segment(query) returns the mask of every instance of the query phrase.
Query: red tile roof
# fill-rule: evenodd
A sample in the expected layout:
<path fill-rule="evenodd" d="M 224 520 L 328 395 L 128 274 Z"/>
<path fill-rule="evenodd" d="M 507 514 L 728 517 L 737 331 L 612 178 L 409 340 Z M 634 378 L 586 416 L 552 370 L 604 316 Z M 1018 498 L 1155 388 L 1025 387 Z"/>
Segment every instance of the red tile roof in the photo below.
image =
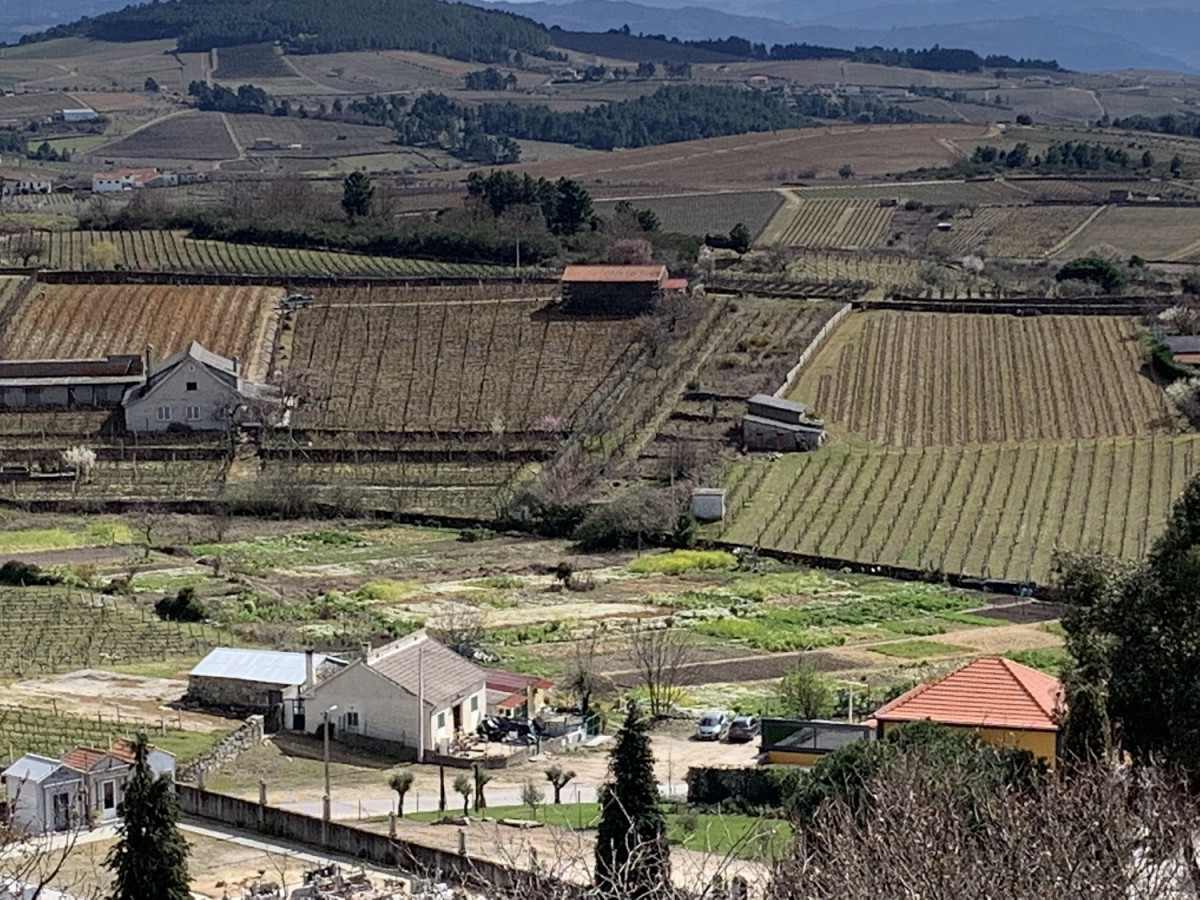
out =
<path fill-rule="evenodd" d="M 616 282 L 625 283 L 653 283 L 660 284 L 668 277 L 666 267 L 659 265 L 567 265 L 564 270 L 562 281 L 578 283 Z"/>
<path fill-rule="evenodd" d="M 62 757 L 61 763 L 80 772 L 88 772 L 100 760 L 109 754 L 105 751 L 94 748 L 81 746 L 75 748 Z"/>
<path fill-rule="evenodd" d="M 686 278 L 669 278 L 662 281 L 661 288 L 665 291 L 681 291 L 687 288 L 688 282 Z"/>
<path fill-rule="evenodd" d="M 938 680 L 917 686 L 879 709 L 874 716 L 880 723 L 928 720 L 948 725 L 1025 730 L 1058 731 L 1055 713 L 1061 696 L 1061 683 L 1055 678 L 1002 657 L 982 657 Z"/>
<path fill-rule="evenodd" d="M 553 687 L 553 683 L 537 676 L 524 674 L 498 669 L 485 669 L 486 686 L 489 690 L 506 691 L 511 693 L 524 692 L 531 686 L 536 689 L 546 690 Z"/>

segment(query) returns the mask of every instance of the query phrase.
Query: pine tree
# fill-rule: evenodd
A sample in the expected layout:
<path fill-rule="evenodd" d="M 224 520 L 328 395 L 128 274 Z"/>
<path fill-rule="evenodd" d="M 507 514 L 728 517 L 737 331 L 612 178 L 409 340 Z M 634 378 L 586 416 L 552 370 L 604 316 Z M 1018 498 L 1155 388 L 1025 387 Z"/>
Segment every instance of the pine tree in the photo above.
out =
<path fill-rule="evenodd" d="M 368 175 L 360 171 L 353 171 L 343 181 L 343 191 L 342 206 L 348 218 L 364 217 L 369 214 L 374 190 L 372 183 Z"/>
<path fill-rule="evenodd" d="M 662 895 L 670 881 L 670 862 L 664 815 L 659 805 L 659 791 L 653 768 L 654 760 L 650 744 L 649 721 L 642 716 L 636 704 L 631 703 L 624 723 L 610 755 L 609 769 L 613 780 L 602 787 L 599 795 L 600 819 L 597 833 L 595 881 L 603 896 L 639 900 Z"/>
<path fill-rule="evenodd" d="M 191 900 L 187 861 L 189 847 L 177 825 L 178 807 L 170 778 L 154 775 L 147 762 L 148 745 L 145 735 L 139 735 L 133 746 L 136 762 L 133 777 L 125 784 L 117 842 L 109 851 L 103 864 L 115 875 L 110 900 Z"/>

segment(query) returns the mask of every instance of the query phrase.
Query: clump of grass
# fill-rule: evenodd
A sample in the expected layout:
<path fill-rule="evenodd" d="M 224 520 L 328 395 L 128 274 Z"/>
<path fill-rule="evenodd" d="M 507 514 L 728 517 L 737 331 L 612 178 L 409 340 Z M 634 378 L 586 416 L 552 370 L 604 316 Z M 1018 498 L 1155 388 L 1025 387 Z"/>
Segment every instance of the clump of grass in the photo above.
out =
<path fill-rule="evenodd" d="M 695 632 L 722 640 L 736 641 L 766 652 L 787 652 L 816 649 L 822 647 L 840 645 L 845 642 L 844 636 L 799 625 L 778 622 L 772 617 L 762 616 L 750 618 L 722 618 L 698 622 L 691 626 Z"/>
<path fill-rule="evenodd" d="M 1007 658 L 1027 666 L 1038 669 L 1053 675 L 1060 675 L 1065 667 L 1073 661 L 1071 654 L 1064 647 L 1053 647 L 1051 648 L 1040 648 L 1012 651 L 1002 654 Z"/>
<path fill-rule="evenodd" d="M 493 575 L 473 580 L 470 584 L 479 586 L 485 588 L 496 590 L 516 589 L 525 587 L 525 582 L 520 578 L 509 575 Z"/>
<path fill-rule="evenodd" d="M 409 582 L 398 581 L 386 579 L 377 579 L 366 582 L 351 595 L 356 599 L 368 602 L 396 603 L 401 601 L 412 593 L 416 586 Z"/>
<path fill-rule="evenodd" d="M 725 551 L 683 550 L 675 550 L 667 553 L 643 556 L 631 561 L 627 567 L 629 571 L 639 574 L 654 574 L 677 575 L 692 571 L 702 571 L 732 569 L 737 566 L 737 559 L 733 554 Z"/>
<path fill-rule="evenodd" d="M 878 645 L 867 648 L 872 651 L 886 656 L 905 659 L 918 659 L 968 653 L 973 652 L 973 648 L 958 645 L 922 640 L 912 640 Z"/>

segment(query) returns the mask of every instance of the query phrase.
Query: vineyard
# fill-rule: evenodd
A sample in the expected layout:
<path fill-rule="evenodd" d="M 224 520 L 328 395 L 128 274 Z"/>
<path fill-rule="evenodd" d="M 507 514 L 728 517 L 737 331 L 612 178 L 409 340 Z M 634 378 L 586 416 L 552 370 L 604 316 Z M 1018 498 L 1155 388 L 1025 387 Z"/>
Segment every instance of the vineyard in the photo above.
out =
<path fill-rule="evenodd" d="M 1062 260 L 1088 252 L 1092 248 L 1103 245 L 1113 248 L 1122 256 L 1139 255 L 1148 260 L 1194 263 L 1200 262 L 1200 207 L 1137 207 L 1113 206 L 1107 208 L 1067 244 L 1057 256 Z"/>
<path fill-rule="evenodd" d="M 121 599 L 67 588 L 33 589 L 8 589 L 0 592 L 0 619 L 5 625 L 0 631 L 0 678 L 23 678 L 29 675 L 117 665 L 184 655 L 199 657 L 218 641 L 215 631 L 201 624 L 167 623 Z"/>
<path fill-rule="evenodd" d="M 90 469 L 86 478 L 77 484 L 70 480 L 12 482 L 4 486 L 2 496 L 15 501 L 30 501 L 54 498 L 104 501 L 148 499 L 179 501 L 198 499 L 211 499 L 220 495 L 228 466 L 224 458 L 214 453 L 214 458 L 205 460 L 179 459 L 151 460 L 139 459 L 134 451 L 124 460 L 101 459 Z M 29 453 L 23 450 L 0 450 L 0 461 L 6 464 L 28 464 Z M 68 443 L 64 440 L 54 452 L 38 455 L 57 462 Z"/>
<path fill-rule="evenodd" d="M 954 217 L 952 230 L 945 233 L 934 232 L 930 237 L 930 246 L 954 256 L 985 253 L 988 257 L 1029 258 L 1043 258 L 1053 254 L 1058 245 L 1097 214 L 1098 206 L 1030 206 L 1026 207 L 983 207 L 971 214 Z"/>
<path fill-rule="evenodd" d="M 119 721 L 112 714 L 95 718 L 56 713 L 48 709 L 1 705 L 0 713 L 0 758 L 6 765 L 28 752 L 58 758 L 76 746 L 106 748 L 119 739 L 132 739 L 138 730 L 146 731 L 152 743 L 168 749 L 180 738 L 194 745 L 195 738 L 188 739 L 182 730 L 170 727 L 163 731 L 158 721 L 141 721 L 122 716 Z M 180 764 L 188 760 L 176 759 Z"/>
<path fill-rule="evenodd" d="M 822 347 L 802 375 L 794 395 L 815 407 L 835 435 L 854 433 L 878 443 L 904 447 L 1155 435 L 1172 431 L 1172 417 L 1160 388 L 1140 374 L 1143 359 L 1134 320 L 1099 316 L 1046 316 L 1027 318 L 965 314 L 872 312 L 851 315 Z"/>
<path fill-rule="evenodd" d="M 297 313 L 289 374 L 306 382 L 296 421 L 298 427 L 395 430 L 442 433 L 448 437 L 461 432 L 489 432 L 495 435 L 534 430 L 554 432 L 570 426 L 579 408 L 610 378 L 620 377 L 631 363 L 637 320 L 584 320 L 561 316 L 547 309 L 547 299 L 495 299 L 460 302 L 407 302 L 403 290 L 387 293 L 352 290 L 332 302 L 324 302 Z"/>
<path fill-rule="evenodd" d="M 871 248 L 886 236 L 892 218 L 894 207 L 884 207 L 869 199 L 839 199 L 831 198 L 799 199 L 793 195 L 787 197 L 756 242 L 761 245 L 774 245 L 849 248 Z"/>
<path fill-rule="evenodd" d="M 728 483 L 732 523 L 721 536 L 727 540 L 844 559 L 1018 580 L 1049 580 L 1054 550 L 1094 547 L 1129 558 L 1145 552 L 1162 528 L 1173 500 L 1200 466 L 1200 438 L 1158 436 L 1144 439 L 1110 438 L 1017 445 L 949 446 L 907 450 L 857 450 L 833 445 L 813 454 L 791 454 L 776 462 L 757 461 L 734 470 Z"/>
<path fill-rule="evenodd" d="M 89 269 L 88 249 L 98 242 L 110 242 L 117 250 L 116 263 L 126 270 L 294 276 L 395 277 L 429 276 L 446 277 L 480 277 L 509 271 L 502 267 L 371 256 L 330 251 L 288 249 L 187 238 L 185 231 L 57 231 L 39 232 L 45 249 L 37 262 L 45 268 L 76 271 Z M 0 257 L 13 259 L 7 239 L 0 239 Z"/>
<path fill-rule="evenodd" d="M 660 218 L 662 230 L 701 235 L 727 233 L 739 222 L 747 226 L 752 235 L 759 233 L 779 207 L 782 199 L 780 192 L 772 190 L 761 190 L 661 197 L 636 197 L 628 201 L 635 209 L 650 209 Z M 612 215 L 618 200 L 601 200 L 594 204 L 597 213 L 607 217 Z"/>
<path fill-rule="evenodd" d="M 243 359 L 248 379 L 264 381 L 269 365 L 276 303 L 283 293 L 281 288 L 226 286 L 98 285 L 47 285 L 32 291 L 18 307 L 0 334 L 0 356 L 30 359 L 99 357 L 117 353 L 143 354 L 150 345 L 157 360 L 163 358 L 196 340 L 214 352 Z"/>

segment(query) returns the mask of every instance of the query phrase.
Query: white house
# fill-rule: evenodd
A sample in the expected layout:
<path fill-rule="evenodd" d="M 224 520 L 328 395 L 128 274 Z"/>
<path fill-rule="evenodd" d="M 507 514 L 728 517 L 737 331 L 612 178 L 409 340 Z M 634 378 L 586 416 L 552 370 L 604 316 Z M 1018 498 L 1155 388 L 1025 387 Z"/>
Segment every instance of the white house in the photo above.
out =
<path fill-rule="evenodd" d="M 18 831 L 33 834 L 70 829 L 86 821 L 88 811 L 84 786 L 84 774 L 55 759 L 34 754 L 26 754 L 3 771 L 2 775 L 8 800 L 11 825 Z"/>
<path fill-rule="evenodd" d="M 280 715 L 279 724 L 286 729 L 305 730 L 304 702 L 300 698 L 301 692 L 345 667 L 345 660 L 311 651 L 295 652 L 219 647 L 212 650 L 189 674 L 188 698 L 205 706 Z"/>
<path fill-rule="evenodd" d="M 60 111 L 57 117 L 66 122 L 79 122 L 94 121 L 99 117 L 97 112 L 93 108 L 82 107 L 80 108 L 65 108 Z"/>
<path fill-rule="evenodd" d="M 53 190 L 52 177 L 46 174 L 30 171 L 18 170 L 0 171 L 3 181 L 0 191 L 5 196 L 36 194 L 50 194 Z"/>
<path fill-rule="evenodd" d="M 337 707 L 329 718 L 332 736 L 357 735 L 407 748 L 446 751 L 457 734 L 473 734 L 487 711 L 486 675 L 483 670 L 420 631 L 372 651 L 304 694 L 307 710 L 306 731 L 318 734 L 325 718 L 324 711 Z"/>
<path fill-rule="evenodd" d="M 246 381 L 238 357 L 228 358 L 212 352 L 193 340 L 186 348 L 149 367 L 149 375 L 145 382 L 128 390 L 122 400 L 127 430 L 141 432 L 162 432 L 171 428 L 202 431 L 223 430 L 232 425 L 260 425 L 276 407 L 278 393 L 274 388 Z"/>
<path fill-rule="evenodd" d="M 158 168 L 142 168 L 140 169 L 123 169 L 104 172 L 94 173 L 92 179 L 92 191 L 96 193 L 126 191 L 151 186 L 156 179 L 161 178 Z"/>

